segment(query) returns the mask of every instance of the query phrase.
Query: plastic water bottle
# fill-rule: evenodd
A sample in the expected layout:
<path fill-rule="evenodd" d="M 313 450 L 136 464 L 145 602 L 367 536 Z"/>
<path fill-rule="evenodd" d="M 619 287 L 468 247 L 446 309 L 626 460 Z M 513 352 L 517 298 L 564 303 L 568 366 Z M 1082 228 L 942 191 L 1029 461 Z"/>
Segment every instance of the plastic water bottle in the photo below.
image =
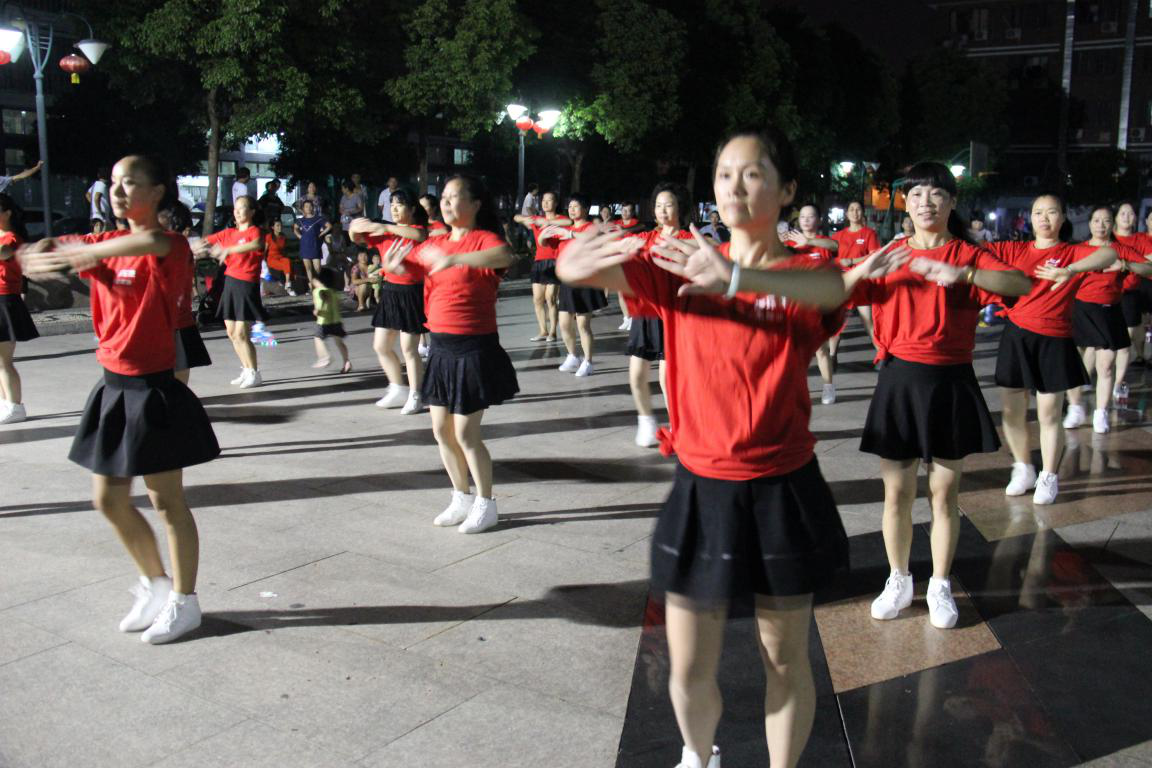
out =
<path fill-rule="evenodd" d="M 1126 382 L 1121 382 L 1116 388 L 1114 401 L 1115 399 L 1116 409 L 1127 409 L 1129 400 L 1129 387 Z"/>

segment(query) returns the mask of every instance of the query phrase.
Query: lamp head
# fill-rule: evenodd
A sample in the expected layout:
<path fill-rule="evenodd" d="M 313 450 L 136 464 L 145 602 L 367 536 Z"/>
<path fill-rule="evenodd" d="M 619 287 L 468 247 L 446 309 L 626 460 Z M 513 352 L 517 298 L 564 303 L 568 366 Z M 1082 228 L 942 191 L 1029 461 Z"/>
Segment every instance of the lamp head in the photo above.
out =
<path fill-rule="evenodd" d="M 515 103 L 509 103 L 505 109 L 510 119 L 516 121 L 529 110 L 527 107 L 523 105 Z"/>
<path fill-rule="evenodd" d="M 78 42 L 75 47 L 79 49 L 92 64 L 96 65 L 110 46 L 108 43 L 93 39 L 86 39 Z"/>

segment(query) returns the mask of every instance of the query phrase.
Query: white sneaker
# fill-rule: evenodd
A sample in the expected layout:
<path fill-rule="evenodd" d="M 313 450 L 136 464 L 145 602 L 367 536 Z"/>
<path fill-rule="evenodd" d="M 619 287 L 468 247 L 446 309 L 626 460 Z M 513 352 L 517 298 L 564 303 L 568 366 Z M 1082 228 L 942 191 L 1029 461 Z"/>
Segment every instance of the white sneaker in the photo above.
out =
<path fill-rule="evenodd" d="M 1031 464 L 1018 462 L 1012 464 L 1012 471 L 1010 481 L 1005 490 L 1005 494 L 1009 496 L 1020 496 L 1024 494 L 1035 486 L 1037 477 L 1035 469 Z"/>
<path fill-rule="evenodd" d="M 457 529 L 458 533 L 469 534 L 480 533 L 496 526 L 498 522 L 498 516 L 496 500 L 477 496 L 465 520 Z"/>
<path fill-rule="evenodd" d="M 233 386 L 238 386 L 242 384 L 247 375 L 248 369 L 242 368 L 239 376 L 231 381 L 230 384 Z"/>
<path fill-rule="evenodd" d="M 834 384 L 830 383 L 824 383 L 822 390 L 821 403 L 824 405 L 828 405 L 835 404 L 836 400 L 836 389 Z"/>
<path fill-rule="evenodd" d="M 173 591 L 159 614 L 149 629 L 145 631 L 141 637 L 141 641 L 152 644 L 161 644 L 173 641 L 200 627 L 202 615 L 196 594 L 183 595 Z"/>
<path fill-rule="evenodd" d="M 1033 503 L 1041 505 L 1048 505 L 1054 502 L 1058 493 L 1058 476 L 1053 473 L 1041 471 L 1036 482 Z"/>
<path fill-rule="evenodd" d="M 428 345 L 418 344 L 418 353 L 421 358 L 426 360 L 429 356 L 430 348 Z"/>
<path fill-rule="evenodd" d="M 447 508 L 434 519 L 433 524 L 440 527 L 458 526 L 467 518 L 476 498 L 473 494 L 457 491 L 453 491 L 452 501 Z"/>
<path fill-rule="evenodd" d="M 559 371 L 564 372 L 572 372 L 577 370 L 582 364 L 583 360 L 575 355 L 571 354 L 568 354 L 565 360 L 558 368 Z"/>
<path fill-rule="evenodd" d="M 871 617 L 878 620 L 889 620 L 897 618 L 899 611 L 909 607 L 912 601 L 914 590 L 913 578 L 910 573 L 904 574 L 893 569 L 882 592 L 871 604 Z"/>
<path fill-rule="evenodd" d="M 638 418 L 638 426 L 635 438 L 635 444 L 640 447 L 649 448 L 658 444 L 657 434 L 659 429 L 659 424 L 657 419 L 653 416 L 648 416 L 640 415 Z"/>
<path fill-rule="evenodd" d="M 258 369 L 249 369 L 246 376 L 239 386 L 242 389 L 254 388 L 262 386 L 263 382 L 262 377 Z"/>
<path fill-rule="evenodd" d="M 939 629 L 950 629 L 954 627 L 958 618 L 958 610 L 951 592 L 950 580 L 931 578 L 927 590 L 926 599 L 929 611 L 930 624 Z"/>
<path fill-rule="evenodd" d="M 580 365 L 575 374 L 578 377 L 585 377 L 589 376 L 595 372 L 595 370 L 592 362 L 585 359 Z"/>
<path fill-rule="evenodd" d="M 1110 430 L 1110 425 L 1107 409 L 1095 409 L 1093 413 L 1093 429 L 1096 434 L 1107 434 Z"/>
<path fill-rule="evenodd" d="M 1066 429 L 1074 429 L 1083 425 L 1086 420 L 1086 415 L 1085 410 L 1082 405 L 1073 404 L 1069 404 L 1066 416 L 1063 421 L 1063 427 Z"/>
<path fill-rule="evenodd" d="M 153 580 L 140 575 L 139 583 L 133 586 L 130 591 L 136 598 L 131 610 L 121 621 L 119 627 L 121 632 L 138 632 L 146 630 L 150 627 L 165 605 L 172 590 L 172 580 L 167 577 L 159 577 Z"/>
<path fill-rule="evenodd" d="M 27 414 L 25 405 L 21 404 L 17 404 L 9 402 L 4 410 L 0 414 L 0 424 L 9 424 L 22 422 L 27 419 Z"/>
<path fill-rule="evenodd" d="M 632 326 L 632 317 L 625 317 L 618 329 L 620 331 L 630 331 Z"/>
<path fill-rule="evenodd" d="M 410 393 L 410 387 L 394 384 L 390 384 L 387 388 L 384 396 L 376 402 L 376 406 L 382 408 L 395 408 L 404 406 L 408 400 Z"/>
<path fill-rule="evenodd" d="M 420 393 L 416 391 L 411 391 L 407 400 L 400 411 L 400 415 L 412 415 L 423 411 L 425 407 L 422 401 Z"/>
<path fill-rule="evenodd" d="M 676 768 L 721 768 L 721 760 L 719 747 L 713 746 L 711 755 L 706 766 L 701 761 L 698 755 L 685 746 L 682 751 L 681 761 L 677 764 Z"/>

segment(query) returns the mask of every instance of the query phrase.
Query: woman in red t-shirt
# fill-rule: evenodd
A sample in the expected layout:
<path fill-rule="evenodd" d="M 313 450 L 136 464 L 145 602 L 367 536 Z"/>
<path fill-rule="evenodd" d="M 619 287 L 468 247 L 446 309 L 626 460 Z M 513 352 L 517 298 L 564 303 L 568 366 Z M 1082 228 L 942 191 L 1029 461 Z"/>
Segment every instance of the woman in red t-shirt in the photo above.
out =
<path fill-rule="evenodd" d="M 621 204 L 621 211 L 620 218 L 607 222 L 617 231 L 624 234 L 638 233 L 643 226 L 635 216 L 636 206 L 632 203 L 625 202 Z M 622 315 L 622 322 L 617 330 L 631 332 L 633 322 L 623 294 L 618 294 Z"/>
<path fill-rule="evenodd" d="M 1116 382 L 1125 383 L 1127 370 L 1130 363 L 1144 364 L 1145 331 L 1143 323 L 1145 314 L 1152 312 L 1152 280 L 1143 278 L 1136 274 L 1129 274 L 1124 280 L 1121 307 L 1131 342 L 1131 348 L 1117 352 L 1116 367 Z M 1114 240 L 1144 255 L 1152 255 L 1152 236 L 1137 231 L 1137 208 L 1131 203 L 1125 202 L 1116 207 Z"/>
<path fill-rule="evenodd" d="M 451 234 L 428 241 L 419 248 L 419 256 L 428 271 L 424 286 L 431 347 L 421 394 L 431 413 L 433 430 L 443 462 L 454 489 L 451 503 L 433 522 L 438 526 L 456 526 L 459 533 L 478 533 L 497 525 L 498 515 L 492 485 L 492 460 L 480 432 L 485 411 L 510 399 L 519 391 L 515 370 L 499 339 L 496 315 L 497 287 L 514 258 L 510 247 L 499 233 L 503 231 L 490 196 L 477 176 L 457 175 L 446 181 L 441 206 L 445 223 L 451 227 Z M 477 493 L 472 496 L 469 475 Z"/>
<path fill-rule="evenodd" d="M 944 629 L 954 627 L 958 615 L 950 584 L 950 572 L 960 530 L 957 500 L 966 455 L 998 451 L 1000 442 L 972 366 L 978 315 L 989 294 L 1020 295 L 1031 289 L 1031 281 L 967 238 L 967 229 L 955 210 L 958 188 L 949 169 L 938 163 L 919 163 L 905 173 L 904 191 L 913 228 L 912 235 L 885 246 L 917 258 L 886 276 L 873 277 L 859 264 L 844 275 L 854 302 L 872 305 L 875 339 L 882 365 L 863 429 L 861 451 L 879 455 L 884 486 L 883 532 L 890 573 L 882 592 L 871 604 L 871 616 L 878 620 L 894 619 L 911 604 L 914 589 L 909 566 L 913 531 L 912 513 L 920 464 L 926 466 L 931 514 L 932 574 L 926 595 L 931 625 Z"/>
<path fill-rule="evenodd" d="M 172 266 L 181 268 L 183 274 L 174 279 L 173 288 L 177 309 L 176 323 L 177 329 L 176 359 L 174 365 L 174 377 L 185 384 L 189 384 L 191 368 L 211 366 L 212 361 L 199 331 L 196 317 L 191 307 L 191 299 L 195 289 L 195 258 L 189 248 L 186 259 Z M 158 219 L 164 229 L 186 238 L 192 226 L 191 212 L 186 205 L 178 201 L 171 206 L 160 211 Z"/>
<path fill-rule="evenodd" d="M 401 273 L 385 272 L 385 279 L 372 323 L 374 329 L 373 348 L 389 382 L 386 392 L 375 404 L 382 408 L 401 408 L 401 415 L 415 414 L 425 409 L 420 397 L 423 368 L 419 347 L 421 334 L 425 333 L 424 275 L 419 262 L 410 261 Z M 398 240 L 416 244 L 424 241 L 428 236 L 426 211 L 407 191 L 398 189 L 392 193 L 390 215 L 393 223 L 377 223 L 365 218 L 355 219 L 350 226 L 349 233 L 354 241 L 366 241 L 369 246 L 377 249 L 382 256 Z M 395 350 L 398 340 L 407 367 L 407 383 L 400 357 Z"/>
<path fill-rule="evenodd" d="M 199 627 L 201 614 L 195 592 L 199 555 L 199 540 L 195 521 L 184 497 L 182 468 L 213 460 L 221 452 L 207 415 L 196 396 L 173 376 L 179 292 L 185 290 L 183 262 L 191 255 L 184 236 L 161 230 L 157 212 L 176 200 L 176 183 L 161 161 L 134 155 L 119 161 L 112 170 L 109 196 L 115 217 L 128 219 L 132 232 L 119 237 L 109 232 L 93 241 L 62 245 L 49 238 L 21 254 L 28 273 L 72 269 L 90 281 L 93 322 L 99 342 L 97 358 L 104 369 L 103 379 L 93 390 L 84 409 L 68 458 L 93 472 L 94 503 L 115 528 L 141 574 L 134 605 L 119 625 L 122 632 L 143 632 L 142 640 L 154 644 L 169 642 Z M 142 476 L 150 498 L 167 529 L 173 578 L 168 578 L 151 526 L 132 504 L 131 485 L 134 476 Z"/>
<path fill-rule="evenodd" d="M 653 412 L 649 375 L 650 362 L 658 361 L 660 387 L 667 399 L 663 324 L 658 315 L 631 315 L 630 320 L 628 347 L 630 388 L 638 413 L 638 426 L 634 441 L 638 447 L 651 447 L 658 444 L 659 424 Z M 664 239 L 694 239 L 692 233 L 686 229 L 690 225 L 691 208 L 688 191 L 683 186 L 670 183 L 661 183 L 655 190 L 652 206 L 657 225 L 656 229 L 635 237 L 642 237 L 644 244 L 638 258 L 652 258 L 652 249 Z M 622 306 L 626 306 L 626 299 L 622 299 Z"/>
<path fill-rule="evenodd" d="M 1092 209 L 1089 222 L 1091 237 L 1087 244 L 1097 246 L 1110 245 L 1119 254 L 1116 262 L 1105 270 L 1087 273 L 1075 295 L 1073 314 L 1073 339 L 1081 354 L 1086 369 L 1097 373 L 1095 409 L 1092 420 L 1094 432 L 1102 434 L 1110 432 L 1109 409 L 1116 384 L 1120 381 L 1114 373 L 1118 354 L 1129 349 L 1131 341 L 1121 306 L 1123 286 L 1128 275 L 1152 275 L 1152 265 L 1137 251 L 1113 239 L 1114 214 L 1110 206 L 1102 205 Z M 1085 424 L 1086 413 L 1082 403 L 1084 394 L 1079 386 L 1067 390 L 1068 410 L 1063 423 L 1064 429 L 1074 429 Z"/>
<path fill-rule="evenodd" d="M 562 284 L 559 289 L 559 327 L 568 355 L 558 369 L 563 372 L 574 372 L 577 377 L 585 377 L 594 373 L 593 356 L 594 335 L 591 322 L 593 312 L 608 306 L 605 292 L 597 288 L 571 286 Z M 539 237 L 543 239 L 555 239 L 559 241 L 558 254 L 562 253 L 564 249 L 575 234 L 587 231 L 596 231 L 596 224 L 588 218 L 589 202 L 585 195 L 575 194 L 569 199 L 568 212 L 572 225 L 566 228 L 555 225 L 545 226 Z M 577 356 L 577 331 L 583 356 Z"/>
<path fill-rule="evenodd" d="M 258 366 L 257 352 L 252 340 L 253 331 L 261 332 L 267 317 L 260 296 L 260 277 L 264 248 L 261 230 L 254 222 L 256 202 L 251 196 L 242 196 L 236 199 L 233 213 L 236 225 L 203 238 L 198 245 L 199 255 L 209 254 L 226 265 L 224 287 L 216 316 L 224 319 L 227 334 L 242 366 L 241 375 L 231 382 L 234 387 L 249 388 L 261 386 L 263 382 Z"/>
<path fill-rule="evenodd" d="M 1001 260 L 1035 278 L 1032 290 L 1008 307 L 998 353 L 995 380 L 1001 388 L 1003 432 L 1014 461 L 1006 495 L 1019 496 L 1034 488 L 1033 503 L 1052 504 L 1058 492 L 1058 470 L 1064 439 L 1061 421 L 1065 391 L 1090 381 L 1073 340 L 1072 313 L 1076 293 L 1088 273 L 1104 269 L 1116 260 L 1116 251 L 1110 247 L 1067 243 L 1073 226 L 1066 220 L 1063 200 L 1058 195 L 1045 194 L 1035 198 L 1030 215 L 1035 241 L 998 241 L 987 245 Z M 1032 464 L 1027 419 L 1029 390 L 1036 392 L 1042 466 L 1039 476 Z"/>
<path fill-rule="evenodd" d="M 864 207 L 860 201 L 854 200 L 848 204 L 846 210 L 847 226 L 833 235 L 838 243 L 837 260 L 843 270 L 847 271 L 881 246 L 877 233 L 865 224 Z M 856 310 L 870 338 L 873 334 L 871 309 L 869 305 L 853 305 L 848 308 Z M 830 351 L 833 361 L 836 361 L 841 334 L 837 334 L 830 341 Z"/>
<path fill-rule="evenodd" d="M 637 240 L 608 233 L 580 237 L 560 254 L 558 276 L 567 283 L 624 291 L 633 310 L 659 316 L 664 323 L 671 430 L 661 434 L 664 451 L 675 452 L 679 463 L 672 492 L 660 513 L 652 541 L 652 590 L 666 595 L 666 618 L 671 667 L 670 692 L 685 743 L 683 766 L 712 765 L 713 738 L 722 708 L 716 677 L 730 600 L 753 596 L 768 684 L 765 728 L 772 765 L 795 765 L 810 732 L 815 703 L 808 653 L 812 592 L 830 581 L 835 571 L 847 564 L 847 540 L 831 494 L 814 455 L 815 440 L 808 427 L 812 408 L 805 371 L 816 349 L 841 325 L 845 288 L 840 270 L 786 250 L 775 231 L 781 209 L 793 201 L 798 171 L 790 143 L 778 131 L 739 132 L 721 145 L 714 166 L 714 193 L 732 241 L 717 249 L 698 233 L 695 241 L 671 240 L 656 249 L 661 258 L 633 258 Z M 721 276 L 684 279 L 696 258 L 718 266 Z"/>
<path fill-rule="evenodd" d="M 515 222 L 530 228 L 536 243 L 535 255 L 530 275 L 533 294 L 533 304 L 538 326 L 538 334 L 529 339 L 535 342 L 555 342 L 558 331 L 558 291 L 560 284 L 554 273 L 559 242 L 558 238 L 542 238 L 541 233 L 547 227 L 566 227 L 571 225 L 571 220 L 558 214 L 559 198 L 554 191 L 545 191 L 540 199 L 541 216 L 513 216 Z"/>
<path fill-rule="evenodd" d="M 420 198 L 419 202 L 428 215 L 428 238 L 449 234 L 450 230 L 443 220 L 438 196 L 426 193 Z M 427 359 L 429 352 L 429 334 L 426 332 L 421 335 L 418 351 L 423 360 Z"/>
<path fill-rule="evenodd" d="M 40 336 L 23 299 L 23 272 L 15 252 L 26 239 L 22 218 L 22 212 L 9 195 L 0 192 L 0 425 L 26 421 L 27 413 L 22 400 L 22 381 L 13 363 L 16 343 L 34 339 Z"/>
<path fill-rule="evenodd" d="M 820 229 L 822 213 L 819 207 L 813 204 L 806 204 L 800 208 L 797 217 L 797 229 L 790 230 L 785 237 L 785 244 L 797 253 L 819 262 L 834 263 L 839 244 L 835 239 L 822 236 Z M 834 363 L 828 342 L 820 346 L 815 353 L 816 362 L 823 382 L 821 397 L 821 404 L 830 405 L 836 403 L 836 392 L 833 378 L 834 372 Z"/>

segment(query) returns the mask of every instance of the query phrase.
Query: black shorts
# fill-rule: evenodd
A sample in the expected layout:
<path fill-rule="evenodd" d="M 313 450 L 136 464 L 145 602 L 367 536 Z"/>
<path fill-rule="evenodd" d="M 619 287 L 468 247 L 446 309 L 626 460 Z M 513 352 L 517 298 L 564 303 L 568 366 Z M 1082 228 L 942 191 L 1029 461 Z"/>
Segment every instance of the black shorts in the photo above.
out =
<path fill-rule="evenodd" d="M 432 333 L 430 337 L 430 348 L 421 389 L 421 396 L 425 405 L 446 407 L 453 414 L 467 415 L 502 403 L 513 398 L 519 391 L 516 373 L 510 358 L 500 344 L 498 334 L 467 335 Z"/>
<path fill-rule="evenodd" d="M 1152 312 L 1152 301 L 1147 292 L 1141 289 L 1130 291 L 1123 292 L 1121 302 L 1121 308 L 1126 328 L 1133 328 L 1143 324 L 1143 315 Z"/>
<path fill-rule="evenodd" d="M 652 568 L 651 584 L 654 592 L 680 594 L 701 602 L 725 602 L 754 595 L 784 596 L 809 594 L 828 584 L 837 571 L 848 566 L 848 541 L 832 494 L 820 471 L 817 460 L 813 457 L 804 467 L 784 475 L 741 481 L 719 480 L 698 475 L 679 464 L 672 490 L 661 510 L 653 536 L 651 552 Z"/>
<path fill-rule="evenodd" d="M 997 358 L 995 377 L 996 384 L 1004 388 L 1032 390 L 1041 393 L 1059 393 L 1088 383 L 1089 379 L 1073 338 L 1045 336 L 1021 328 L 1009 320 L 1004 327 Z"/>
<path fill-rule="evenodd" d="M 919 459 L 931 463 L 933 459 L 958 460 L 970 454 L 996 452 L 1000 446 L 995 426 L 971 364 L 934 365 L 889 358 L 881 369 L 865 422 L 861 443 L 861 451 L 896 461 Z"/>
<path fill-rule="evenodd" d="M 574 314 L 589 314 L 609 306 L 605 292 L 599 289 L 583 287 L 574 287 L 566 285 L 560 285 L 558 302 L 559 311 Z"/>
<path fill-rule="evenodd" d="M 105 370 L 103 378 L 92 391 L 84 408 L 68 458 L 96 474 L 115 477 L 130 477 L 150 475 L 182 468 L 210 461 L 219 455 L 220 449 L 209 419 L 196 395 L 168 371 L 138 376 L 121 375 Z"/>
<path fill-rule="evenodd" d="M 192 368 L 210 366 L 212 361 L 197 327 L 194 325 L 183 328 L 177 329 L 176 334 L 175 356 L 174 371 L 188 370 Z"/>
<path fill-rule="evenodd" d="M 346 337 L 346 331 L 342 323 L 323 325 L 317 323 L 314 333 L 315 338 L 324 339 L 333 337 L 342 338 Z"/>
<path fill-rule="evenodd" d="M 1078 347 L 1112 350 L 1126 349 L 1131 342 L 1121 304 L 1107 305 L 1084 302 L 1075 300 L 1073 312 L 1073 340 Z"/>
<path fill-rule="evenodd" d="M 217 312 L 217 317 L 225 320 L 245 322 L 250 323 L 267 321 L 267 316 L 260 297 L 260 281 L 249 281 L 241 280 L 231 276 L 225 276 L 224 286 Z"/>
<path fill-rule="evenodd" d="M 427 333 L 424 303 L 424 283 L 402 284 L 385 282 L 380 290 L 379 301 L 372 320 L 372 327 L 398 331 L 410 334 Z"/>
<path fill-rule="evenodd" d="M 0 342 L 22 342 L 31 340 L 39 337 L 39 333 L 23 299 L 19 294 L 2 294 L 0 298 Z"/>
<path fill-rule="evenodd" d="M 530 273 L 530 281 L 535 284 L 552 285 L 559 285 L 560 281 L 556 275 L 556 259 L 543 259 L 534 261 Z"/>

